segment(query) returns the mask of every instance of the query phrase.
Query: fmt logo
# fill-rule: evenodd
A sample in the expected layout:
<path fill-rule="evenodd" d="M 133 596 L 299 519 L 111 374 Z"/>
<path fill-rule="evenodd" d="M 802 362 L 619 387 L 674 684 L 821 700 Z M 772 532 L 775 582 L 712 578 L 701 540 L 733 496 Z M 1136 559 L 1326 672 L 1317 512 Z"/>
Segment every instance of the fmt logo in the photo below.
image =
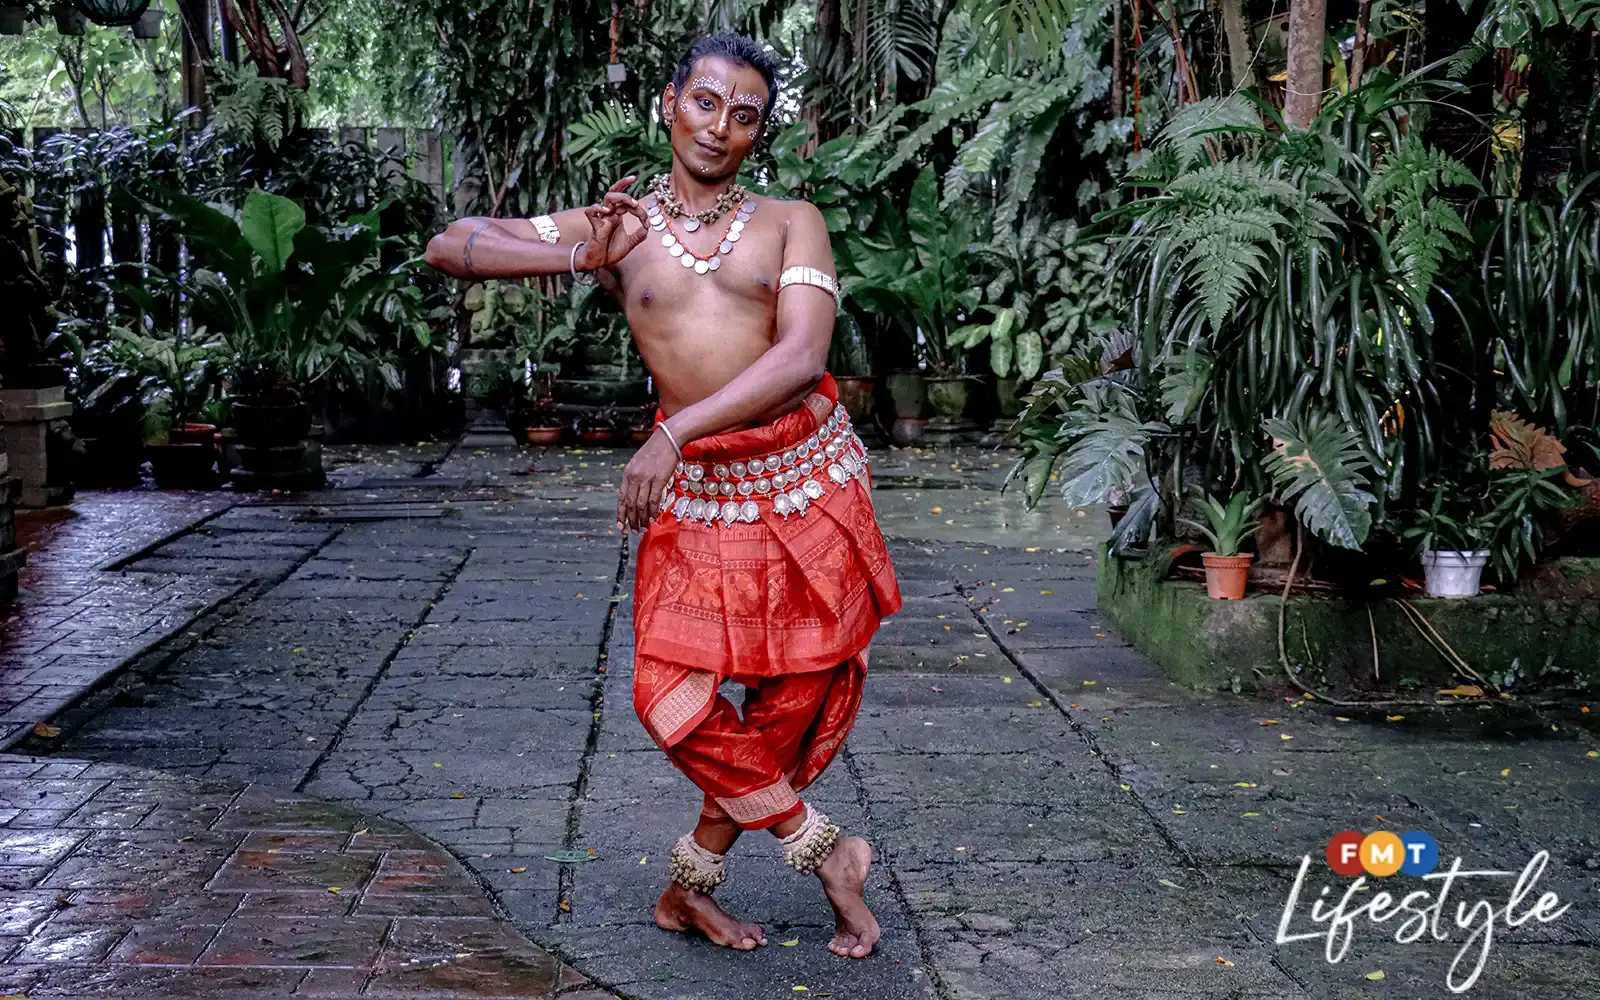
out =
<path fill-rule="evenodd" d="M 1377 877 L 1388 877 L 1398 873 L 1410 876 L 1426 876 L 1435 870 L 1439 861 L 1439 847 L 1435 838 L 1425 832 L 1413 831 L 1400 835 L 1387 831 L 1376 831 L 1365 835 L 1351 830 L 1335 834 L 1330 840 L 1325 851 L 1326 862 L 1334 873 L 1343 876 L 1359 876 L 1365 874 Z"/>

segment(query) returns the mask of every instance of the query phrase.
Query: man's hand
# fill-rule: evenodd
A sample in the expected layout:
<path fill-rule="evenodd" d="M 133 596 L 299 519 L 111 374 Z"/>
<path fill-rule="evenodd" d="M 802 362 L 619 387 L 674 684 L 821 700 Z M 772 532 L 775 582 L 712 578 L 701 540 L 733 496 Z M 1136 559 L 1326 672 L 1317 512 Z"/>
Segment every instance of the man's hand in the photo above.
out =
<path fill-rule="evenodd" d="M 596 271 L 611 267 L 619 262 L 646 239 L 650 232 L 647 216 L 643 208 L 625 189 L 637 180 L 636 175 L 630 175 L 613 184 L 600 204 L 584 209 L 592 229 L 592 234 L 575 262 L 578 269 L 584 271 Z M 627 235 L 623 220 L 628 214 L 636 217 L 641 224 L 634 235 Z"/>
<path fill-rule="evenodd" d="M 678 462 L 678 456 L 665 434 L 658 428 L 629 462 L 624 471 L 622 485 L 619 492 L 617 519 L 619 530 L 645 530 L 661 512 L 664 493 L 671 482 Z"/>

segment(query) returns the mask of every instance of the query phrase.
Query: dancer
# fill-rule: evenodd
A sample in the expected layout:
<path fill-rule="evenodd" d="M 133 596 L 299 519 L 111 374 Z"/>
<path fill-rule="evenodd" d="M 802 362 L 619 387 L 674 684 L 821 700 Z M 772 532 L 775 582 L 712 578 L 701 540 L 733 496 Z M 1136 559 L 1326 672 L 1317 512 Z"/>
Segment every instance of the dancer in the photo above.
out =
<path fill-rule="evenodd" d="M 862 895 L 873 854 L 863 838 L 847 835 L 799 795 L 831 763 L 852 726 L 861 700 L 869 643 L 881 620 L 901 607 L 897 582 L 871 503 L 866 455 L 825 369 L 838 295 L 828 234 L 820 213 L 810 203 L 755 197 L 735 182 L 740 167 L 766 126 L 778 88 L 767 54 L 747 38 L 725 34 L 702 39 L 681 61 L 661 100 L 674 151 L 671 173 L 654 178 L 642 200 L 626 193 L 636 178 L 624 177 L 594 206 L 527 220 L 461 219 L 429 244 L 428 262 L 466 280 L 570 273 L 574 280 L 598 280 L 619 298 L 662 403 L 654 433 L 627 465 L 615 515 L 622 530 L 643 530 L 635 589 L 635 706 L 648 733 L 704 794 L 699 824 L 671 852 L 670 883 L 654 909 L 657 925 L 673 931 L 698 931 L 717 944 L 748 951 L 766 942 L 762 928 L 727 915 L 711 896 L 727 875 L 724 856 L 743 830 L 771 830 L 789 867 L 817 875 L 838 919 L 830 951 L 853 959 L 870 956 L 881 932 Z M 717 692 L 724 679 L 744 685 L 742 713 Z"/>

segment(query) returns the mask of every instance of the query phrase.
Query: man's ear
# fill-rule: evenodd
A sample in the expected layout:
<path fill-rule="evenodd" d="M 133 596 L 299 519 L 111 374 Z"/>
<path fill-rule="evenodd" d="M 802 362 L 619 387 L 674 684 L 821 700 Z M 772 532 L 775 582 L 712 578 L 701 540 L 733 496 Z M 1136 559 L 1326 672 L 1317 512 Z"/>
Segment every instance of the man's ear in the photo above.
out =
<path fill-rule="evenodd" d="M 662 97 L 662 121 L 669 126 L 673 124 L 676 114 L 676 87 L 670 82 L 664 90 Z"/>

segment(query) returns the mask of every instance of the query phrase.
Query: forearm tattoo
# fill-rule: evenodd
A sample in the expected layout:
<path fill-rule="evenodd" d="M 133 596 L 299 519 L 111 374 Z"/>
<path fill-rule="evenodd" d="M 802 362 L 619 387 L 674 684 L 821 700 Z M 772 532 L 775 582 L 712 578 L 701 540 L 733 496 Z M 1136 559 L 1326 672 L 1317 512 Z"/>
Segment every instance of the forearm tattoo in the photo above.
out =
<path fill-rule="evenodd" d="M 478 276 L 473 260 L 473 251 L 475 243 L 481 233 L 493 224 L 488 221 L 483 221 L 474 229 L 465 242 L 462 253 L 463 268 L 474 278 Z"/>

